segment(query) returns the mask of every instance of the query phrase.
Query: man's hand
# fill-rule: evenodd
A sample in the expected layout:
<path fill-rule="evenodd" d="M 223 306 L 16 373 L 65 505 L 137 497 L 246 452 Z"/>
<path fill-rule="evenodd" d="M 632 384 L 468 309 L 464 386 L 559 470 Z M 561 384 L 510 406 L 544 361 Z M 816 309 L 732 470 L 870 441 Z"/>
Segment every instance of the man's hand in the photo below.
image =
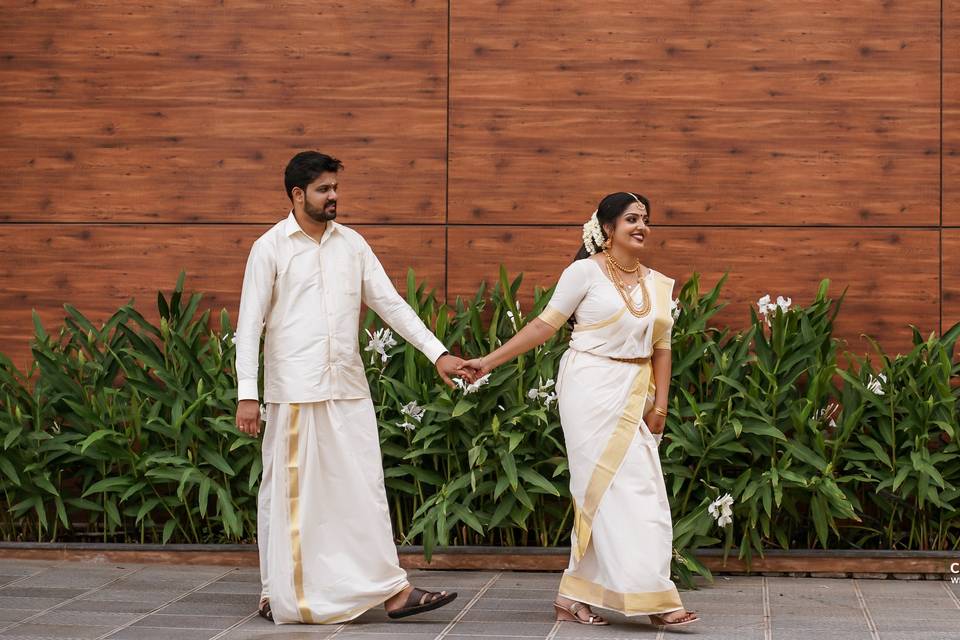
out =
<path fill-rule="evenodd" d="M 258 400 L 248 400 L 239 400 L 236 416 L 236 424 L 240 431 L 251 436 L 255 437 L 259 434 L 261 425 L 260 416 L 260 405 Z"/>
<path fill-rule="evenodd" d="M 491 372 L 492 368 L 482 362 L 482 357 L 465 361 L 464 367 L 473 370 L 478 378 Z"/>
<path fill-rule="evenodd" d="M 452 388 L 455 386 L 451 379 L 452 376 L 457 376 L 465 379 L 472 384 L 480 376 L 471 368 L 464 366 L 464 360 L 458 357 L 449 354 L 445 354 L 436 361 L 436 367 L 439 374 L 446 385 Z"/>

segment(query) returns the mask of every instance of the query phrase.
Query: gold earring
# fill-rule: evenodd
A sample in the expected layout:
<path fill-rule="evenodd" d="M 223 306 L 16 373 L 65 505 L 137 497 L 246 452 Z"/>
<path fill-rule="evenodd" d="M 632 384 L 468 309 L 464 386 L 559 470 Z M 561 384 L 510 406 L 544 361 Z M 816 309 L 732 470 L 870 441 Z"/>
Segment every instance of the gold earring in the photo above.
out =
<path fill-rule="evenodd" d="M 612 246 L 612 238 L 607 238 L 603 244 L 604 248 L 609 250 Z"/>

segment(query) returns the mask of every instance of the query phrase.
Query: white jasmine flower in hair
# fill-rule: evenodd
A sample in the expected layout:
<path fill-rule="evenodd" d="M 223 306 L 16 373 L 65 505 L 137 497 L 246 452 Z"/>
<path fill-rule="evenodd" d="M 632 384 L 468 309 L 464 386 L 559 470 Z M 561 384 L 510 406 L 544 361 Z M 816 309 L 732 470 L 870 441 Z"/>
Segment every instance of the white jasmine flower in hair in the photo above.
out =
<path fill-rule="evenodd" d="M 372 335 L 368 329 L 366 332 L 370 339 L 368 345 L 364 350 L 373 352 L 371 355 L 371 364 L 373 364 L 375 358 L 375 354 L 380 354 L 382 364 L 386 364 L 389 358 L 387 354 L 387 350 L 397 345 L 392 332 L 389 328 L 381 328 Z"/>
<path fill-rule="evenodd" d="M 401 413 L 419 422 L 421 422 L 426 409 L 419 406 L 416 401 L 412 401 L 401 407 Z"/>
<path fill-rule="evenodd" d="M 730 494 L 726 493 L 712 502 L 708 507 L 708 513 L 716 519 L 718 526 L 725 527 L 732 522 L 732 505 L 735 501 Z"/>
<path fill-rule="evenodd" d="M 597 211 L 594 211 L 589 220 L 583 226 L 582 237 L 584 246 L 591 255 L 596 253 L 599 247 L 602 247 L 605 239 L 599 222 L 597 216 Z"/>
<path fill-rule="evenodd" d="M 868 390 L 879 396 L 885 395 L 885 393 L 882 385 L 887 382 L 887 378 L 884 373 L 881 372 L 876 376 L 871 375 L 867 387 Z"/>
<path fill-rule="evenodd" d="M 476 392 L 482 386 L 488 383 L 490 375 L 489 373 L 479 378 L 473 383 L 468 383 L 461 378 L 454 378 L 453 381 L 456 386 L 463 391 L 464 394 L 471 394 Z"/>

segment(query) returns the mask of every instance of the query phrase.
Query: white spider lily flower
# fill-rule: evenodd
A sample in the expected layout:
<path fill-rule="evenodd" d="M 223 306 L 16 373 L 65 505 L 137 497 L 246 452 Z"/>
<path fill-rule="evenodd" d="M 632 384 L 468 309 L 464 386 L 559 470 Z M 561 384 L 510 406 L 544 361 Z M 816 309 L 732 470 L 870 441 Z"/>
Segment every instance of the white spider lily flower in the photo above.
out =
<path fill-rule="evenodd" d="M 675 321 L 679 318 L 682 308 L 680 304 L 679 298 L 671 301 L 670 311 L 673 319 Z"/>
<path fill-rule="evenodd" d="M 871 375 L 867 387 L 868 390 L 879 396 L 885 395 L 883 384 L 887 384 L 887 378 L 884 373 L 881 372 L 876 376 Z"/>
<path fill-rule="evenodd" d="M 409 417 L 418 422 L 421 422 L 426 409 L 418 405 L 416 401 L 412 401 L 401 407 L 401 413 Z"/>
<path fill-rule="evenodd" d="M 552 403 L 557 402 L 557 393 L 552 392 L 544 397 L 544 404 L 547 409 L 549 409 Z"/>
<path fill-rule="evenodd" d="M 367 346 L 364 350 L 371 352 L 371 364 L 373 364 L 375 359 L 375 354 L 379 354 L 381 358 L 381 363 L 385 365 L 390 358 L 387 354 L 387 350 L 397 345 L 396 341 L 390 328 L 381 328 L 372 335 L 368 329 L 366 332 L 369 337 L 369 342 Z"/>
<path fill-rule="evenodd" d="M 507 309 L 506 315 L 510 322 L 515 332 L 518 330 L 517 319 L 511 311 Z M 516 301 L 516 304 L 518 315 L 522 316 L 522 312 L 519 301 Z"/>
<path fill-rule="evenodd" d="M 224 334 L 223 335 L 221 339 L 224 343 L 231 344 L 235 344 L 234 335 L 229 332 L 228 332 Z"/>
<path fill-rule="evenodd" d="M 788 297 L 778 296 L 776 302 L 771 302 L 770 294 L 766 294 L 757 300 L 758 312 L 768 326 L 771 324 L 771 316 L 779 309 L 782 313 L 786 313 L 790 308 L 792 304 L 792 298 Z"/>
<path fill-rule="evenodd" d="M 527 392 L 527 397 L 532 400 L 542 400 L 546 408 L 549 409 L 551 404 L 557 400 L 557 396 L 555 392 L 550 390 L 555 384 L 554 379 L 549 379 L 544 383 L 541 377 L 538 381 L 538 387 L 532 388 Z"/>
<path fill-rule="evenodd" d="M 471 394 L 476 392 L 482 386 L 488 383 L 490 375 L 489 373 L 476 380 L 474 383 L 467 383 L 463 378 L 454 378 L 453 381 L 456 386 L 465 394 Z"/>
<path fill-rule="evenodd" d="M 836 427 L 837 425 L 835 418 L 838 414 L 841 408 L 836 402 L 830 401 L 827 405 L 815 412 L 813 418 L 817 422 L 822 422 L 826 421 L 827 425 L 831 427 Z"/>
<path fill-rule="evenodd" d="M 399 424 L 398 426 L 402 429 L 403 429 L 407 431 L 412 431 L 416 429 L 416 425 L 407 421 L 403 421 L 405 422 Z"/>
<path fill-rule="evenodd" d="M 735 501 L 730 494 L 726 493 L 712 502 L 708 507 L 708 513 L 717 520 L 717 526 L 724 527 L 732 523 L 732 505 Z"/>

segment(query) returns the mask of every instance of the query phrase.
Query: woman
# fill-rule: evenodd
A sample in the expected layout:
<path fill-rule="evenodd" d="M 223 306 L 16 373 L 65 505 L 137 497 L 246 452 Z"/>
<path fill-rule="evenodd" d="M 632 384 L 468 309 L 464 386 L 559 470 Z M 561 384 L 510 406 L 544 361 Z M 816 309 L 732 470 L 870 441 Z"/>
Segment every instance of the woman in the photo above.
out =
<path fill-rule="evenodd" d="M 583 228 L 584 244 L 573 263 L 564 269 L 547 309 L 497 350 L 465 364 L 484 373 L 545 342 L 573 315 L 575 322 L 569 349 L 561 358 L 557 381 L 558 403 L 568 456 L 575 513 L 570 564 L 563 576 L 555 606 L 558 619 L 593 625 L 609 624 L 590 609 L 590 605 L 615 610 L 628 616 L 648 615 L 652 623 L 671 627 L 690 624 L 699 618 L 684 609 L 670 575 L 672 552 L 672 523 L 658 452 L 667 413 L 671 360 L 671 307 L 673 280 L 641 264 L 640 260 L 649 232 L 649 202 L 644 196 L 621 192 L 606 196 Z"/>

